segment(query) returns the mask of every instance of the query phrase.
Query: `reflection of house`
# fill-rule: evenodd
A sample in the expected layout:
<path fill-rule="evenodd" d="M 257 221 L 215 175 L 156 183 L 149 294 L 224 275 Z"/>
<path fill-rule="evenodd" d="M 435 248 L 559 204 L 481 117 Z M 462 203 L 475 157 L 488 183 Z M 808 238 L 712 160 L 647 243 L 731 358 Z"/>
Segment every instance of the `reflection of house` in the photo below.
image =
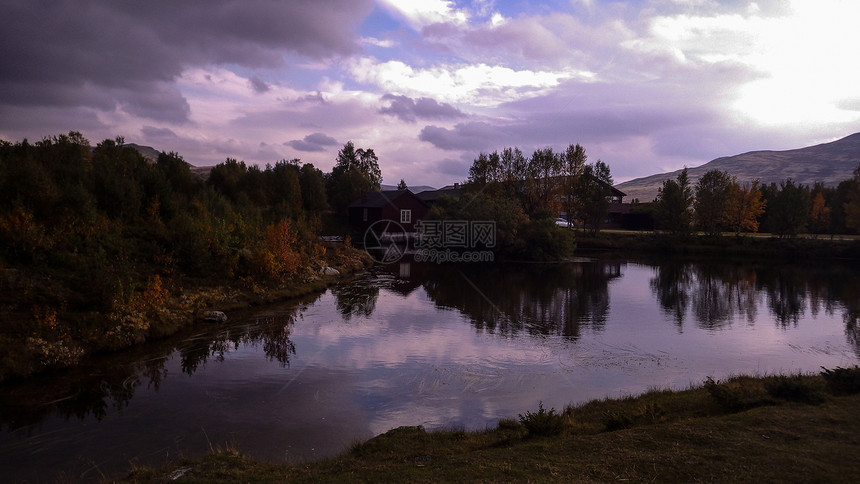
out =
<path fill-rule="evenodd" d="M 437 201 L 441 196 L 448 196 L 454 198 L 459 198 L 462 193 L 462 186 L 458 183 L 435 190 L 426 190 L 417 194 L 418 197 L 428 205 L 431 205 Z"/>
<path fill-rule="evenodd" d="M 417 222 L 425 216 L 428 210 L 428 205 L 409 190 L 405 189 L 402 190 L 385 190 L 367 193 L 363 195 L 348 206 L 349 221 L 352 228 L 363 234 L 371 225 L 377 222 L 394 222 L 397 224 L 380 224 L 381 230 L 392 231 L 400 227 L 407 232 L 415 232 Z"/>

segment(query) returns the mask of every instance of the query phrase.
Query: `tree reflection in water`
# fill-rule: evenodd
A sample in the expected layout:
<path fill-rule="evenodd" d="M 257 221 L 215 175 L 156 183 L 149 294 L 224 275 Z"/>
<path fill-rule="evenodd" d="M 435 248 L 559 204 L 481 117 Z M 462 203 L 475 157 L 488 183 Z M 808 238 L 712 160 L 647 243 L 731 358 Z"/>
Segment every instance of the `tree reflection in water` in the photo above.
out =
<path fill-rule="evenodd" d="M 602 333 L 608 323 L 611 281 L 621 277 L 625 262 L 595 261 L 579 263 L 539 264 L 498 264 L 416 265 L 385 268 L 331 289 L 336 308 L 346 323 L 353 317 L 371 317 L 382 293 L 407 296 L 422 289 L 436 307 L 458 310 L 477 331 L 502 335 L 557 335 L 575 341 L 586 331 Z M 9 430 L 30 429 L 51 413 L 67 418 L 103 418 L 113 409 L 123 409 L 142 385 L 158 391 L 167 376 L 166 361 L 178 354 L 182 371 L 190 376 L 211 361 L 223 361 L 228 353 L 244 347 L 260 347 L 267 358 L 286 368 L 297 350 L 290 336 L 302 306 L 295 306 L 226 325 L 196 326 L 193 333 L 153 342 L 130 350 L 89 360 L 83 366 L 0 388 L 0 426 Z M 844 265 L 757 264 L 748 262 L 690 263 L 675 261 L 651 265 L 650 289 L 663 313 L 682 331 L 688 320 L 706 330 L 721 330 L 733 321 L 746 321 L 748 325 L 761 324 L 760 307 L 771 313 L 765 321 L 787 331 L 797 326 L 807 311 L 814 315 L 842 311 L 845 336 L 854 353 L 860 358 L 860 281 L 855 267 Z"/>
<path fill-rule="evenodd" d="M 650 287 L 664 313 L 675 321 L 680 332 L 691 308 L 696 324 L 701 328 L 715 330 L 734 320 L 744 318 L 751 325 L 756 323 L 761 297 L 765 298 L 771 316 L 778 327 L 785 329 L 796 326 L 808 309 L 813 316 L 822 311 L 831 316 L 840 304 L 844 309 L 843 317 L 846 327 L 846 334 L 855 351 L 860 355 L 857 326 L 860 313 L 860 285 L 855 268 L 850 266 L 755 264 L 744 262 L 697 263 L 676 261 L 654 265 L 655 276 L 650 280 Z"/>
<path fill-rule="evenodd" d="M 260 316 L 237 325 L 223 326 L 198 326 L 206 330 L 183 338 L 157 341 L 119 353 L 95 358 L 80 367 L 67 370 L 58 375 L 46 375 L 37 377 L 16 385 L 7 386 L 7 391 L 0 392 L 0 427 L 11 431 L 35 426 L 47 416 L 54 413 L 65 418 L 75 417 L 82 420 L 90 416 L 101 421 L 111 408 L 119 410 L 126 406 L 142 383 L 157 391 L 167 376 L 165 364 L 175 351 L 179 354 L 182 371 L 191 375 L 210 360 L 223 361 L 226 353 L 244 346 L 261 347 L 267 358 L 285 367 L 289 365 L 291 356 L 295 354 L 296 348 L 290 337 L 299 306 L 291 309 Z"/>
<path fill-rule="evenodd" d="M 426 273 L 424 285 L 427 294 L 439 307 L 456 309 L 469 318 L 472 325 L 481 331 L 511 336 L 524 332 L 537 335 L 560 335 L 572 339 L 578 339 L 584 326 L 597 333 L 605 327 L 609 306 L 608 284 L 610 280 L 620 277 L 622 262 L 597 262 L 588 264 L 536 264 L 479 266 L 475 264 L 439 267 Z"/>

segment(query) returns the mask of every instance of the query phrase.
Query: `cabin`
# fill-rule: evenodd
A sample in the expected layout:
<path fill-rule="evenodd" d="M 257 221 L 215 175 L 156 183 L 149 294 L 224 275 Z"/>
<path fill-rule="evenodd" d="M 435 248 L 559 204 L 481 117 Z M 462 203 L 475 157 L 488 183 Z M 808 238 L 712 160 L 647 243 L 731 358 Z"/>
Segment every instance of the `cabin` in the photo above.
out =
<path fill-rule="evenodd" d="M 462 194 L 463 190 L 461 185 L 459 183 L 455 183 L 436 190 L 424 190 L 416 195 L 429 206 L 432 206 L 440 197 L 445 196 L 455 198 L 459 198 Z"/>
<path fill-rule="evenodd" d="M 426 216 L 429 209 L 428 205 L 408 189 L 400 190 L 384 190 L 366 193 L 348 206 L 348 215 L 350 226 L 359 234 L 363 234 L 377 222 L 391 221 L 397 224 L 379 224 L 373 230 L 386 231 L 401 227 L 407 233 L 417 232 L 417 223 Z"/>

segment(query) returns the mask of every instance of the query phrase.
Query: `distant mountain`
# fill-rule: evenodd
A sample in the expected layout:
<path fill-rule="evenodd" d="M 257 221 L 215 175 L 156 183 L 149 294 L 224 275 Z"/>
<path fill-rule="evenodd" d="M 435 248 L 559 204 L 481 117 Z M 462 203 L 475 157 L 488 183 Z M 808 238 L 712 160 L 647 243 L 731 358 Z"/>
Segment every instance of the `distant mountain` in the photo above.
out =
<path fill-rule="evenodd" d="M 148 161 L 152 163 L 156 163 L 161 152 L 151 147 L 138 145 L 134 143 L 125 143 L 124 147 L 125 146 L 132 148 L 136 150 Z"/>
<path fill-rule="evenodd" d="M 407 188 L 412 192 L 416 194 L 426 190 L 435 190 L 434 187 L 419 185 L 420 186 L 414 186 L 408 185 Z M 398 185 L 389 185 L 383 184 L 379 187 L 383 190 L 396 190 Z"/>
<path fill-rule="evenodd" d="M 784 151 L 754 151 L 733 156 L 718 158 L 698 167 L 688 168 L 688 175 L 693 186 L 705 172 L 716 169 L 724 171 L 736 177 L 739 182 L 744 183 L 758 179 L 763 184 L 778 183 L 788 178 L 800 184 L 811 185 L 816 182 L 822 182 L 827 186 L 837 186 L 841 181 L 851 178 L 854 170 L 860 163 L 860 133 L 856 133 L 839 140 L 804 148 Z M 658 190 L 666 179 L 675 179 L 682 170 L 635 179 L 615 186 L 626 193 L 626 202 L 636 198 L 643 202 L 650 201 L 656 198 Z"/>

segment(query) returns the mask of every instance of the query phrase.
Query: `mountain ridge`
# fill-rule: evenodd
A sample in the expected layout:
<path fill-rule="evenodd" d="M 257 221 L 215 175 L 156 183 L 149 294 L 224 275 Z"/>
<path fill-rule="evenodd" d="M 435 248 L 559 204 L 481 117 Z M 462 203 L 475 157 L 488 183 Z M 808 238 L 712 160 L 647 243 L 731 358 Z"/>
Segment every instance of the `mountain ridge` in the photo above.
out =
<path fill-rule="evenodd" d="M 747 183 L 757 179 L 763 184 L 778 183 L 789 178 L 799 184 L 810 185 L 816 182 L 820 182 L 829 187 L 838 185 L 840 182 L 852 178 L 854 169 L 860 164 L 860 131 L 837 140 L 806 147 L 780 151 L 772 150 L 757 150 L 730 156 L 720 157 L 697 167 L 688 167 L 688 175 L 693 186 L 705 172 L 715 169 L 725 171 L 736 177 L 739 183 Z M 628 200 L 638 199 L 643 202 L 654 200 L 664 180 L 676 178 L 681 170 L 642 177 L 616 185 L 617 188 L 626 193 Z"/>

